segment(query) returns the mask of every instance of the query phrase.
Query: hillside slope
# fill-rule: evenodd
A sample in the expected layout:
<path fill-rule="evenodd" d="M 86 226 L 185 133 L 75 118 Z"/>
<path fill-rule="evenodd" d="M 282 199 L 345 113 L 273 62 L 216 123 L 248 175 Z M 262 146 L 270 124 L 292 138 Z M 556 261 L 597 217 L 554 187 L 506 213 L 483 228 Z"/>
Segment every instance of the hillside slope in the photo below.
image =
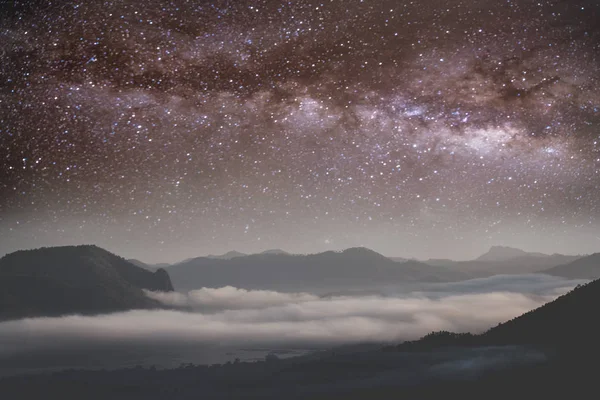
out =
<path fill-rule="evenodd" d="M 0 259 L 0 319 L 8 319 L 35 316 L 51 316 L 76 313 L 91 314 L 141 308 L 153 308 L 159 305 L 145 295 L 143 289 L 155 291 L 172 291 L 173 289 L 168 273 L 162 269 L 151 272 L 136 266 L 122 258 L 95 246 L 67 246 L 14 252 Z"/>
<path fill-rule="evenodd" d="M 552 275 L 573 279 L 596 279 L 600 278 L 600 253 L 596 253 L 576 260 L 567 264 L 557 266 L 542 272 Z"/>
<path fill-rule="evenodd" d="M 591 344 L 598 348 L 597 339 L 600 334 L 600 321 L 595 314 L 596 307 L 600 302 L 600 279 L 584 285 L 580 285 L 568 293 L 538 308 L 497 326 L 484 333 L 481 338 L 484 343 L 503 344 L 525 344 L 546 346 L 561 347 L 587 346 Z"/>

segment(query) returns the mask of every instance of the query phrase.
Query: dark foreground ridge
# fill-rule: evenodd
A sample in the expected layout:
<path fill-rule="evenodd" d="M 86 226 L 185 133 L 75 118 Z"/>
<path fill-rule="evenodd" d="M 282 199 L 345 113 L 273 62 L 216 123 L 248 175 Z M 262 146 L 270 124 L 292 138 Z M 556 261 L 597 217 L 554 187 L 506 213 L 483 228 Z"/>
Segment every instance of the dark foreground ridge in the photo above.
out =
<path fill-rule="evenodd" d="M 480 335 L 473 335 L 469 333 L 434 332 L 417 341 L 408 341 L 393 347 L 386 347 L 387 351 L 427 351 L 435 348 L 455 346 L 478 346 L 521 345 L 533 347 L 546 351 L 562 351 L 580 349 L 600 349 L 600 343 L 596 342 L 600 334 L 600 320 L 596 314 L 597 308 L 600 304 L 600 279 L 583 285 L 578 285 L 575 289 L 540 307 L 506 322 L 502 323 Z"/>
<path fill-rule="evenodd" d="M 137 266 L 120 257 L 98 247 L 90 245 L 46 248 L 16 252 L 7 255 L 0 259 L 0 320 L 39 316 L 55 316 L 67 314 L 94 314 L 144 308 L 157 308 L 159 304 L 145 295 L 143 289 L 154 291 L 172 291 L 173 289 L 168 273 L 163 269 L 151 272 Z"/>

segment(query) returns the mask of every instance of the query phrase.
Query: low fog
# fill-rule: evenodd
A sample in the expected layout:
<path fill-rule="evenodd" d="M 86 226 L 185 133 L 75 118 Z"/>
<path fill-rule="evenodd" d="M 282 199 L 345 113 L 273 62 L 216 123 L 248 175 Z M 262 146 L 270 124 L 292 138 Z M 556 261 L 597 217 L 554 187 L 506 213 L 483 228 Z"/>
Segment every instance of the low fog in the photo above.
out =
<path fill-rule="evenodd" d="M 205 288 L 191 291 L 185 294 L 176 292 L 156 292 L 146 291 L 147 296 L 159 301 L 168 306 L 193 309 L 208 310 L 212 309 L 217 310 L 263 308 L 319 300 L 318 296 L 307 293 L 285 293 L 263 290 L 248 290 L 227 286 L 222 288 Z"/>
<path fill-rule="evenodd" d="M 183 309 L 157 310 L 141 310 L 97 316 L 68 316 L 57 318 L 36 318 L 0 323 L 0 358 L 33 353 L 46 350 L 84 349 L 102 346 L 141 345 L 155 349 L 165 346 L 271 346 L 305 348 L 313 348 L 361 342 L 395 342 L 415 339 L 432 331 L 479 332 L 531 310 L 565 293 L 582 281 L 567 280 L 541 275 L 529 276 L 502 276 L 457 283 L 432 285 L 425 289 L 408 293 L 393 293 L 388 287 L 382 295 L 351 295 L 320 297 L 307 293 L 281 293 L 269 291 L 252 291 L 230 287 L 218 288 L 205 288 L 187 293 L 147 293 L 170 307 L 179 307 Z"/>

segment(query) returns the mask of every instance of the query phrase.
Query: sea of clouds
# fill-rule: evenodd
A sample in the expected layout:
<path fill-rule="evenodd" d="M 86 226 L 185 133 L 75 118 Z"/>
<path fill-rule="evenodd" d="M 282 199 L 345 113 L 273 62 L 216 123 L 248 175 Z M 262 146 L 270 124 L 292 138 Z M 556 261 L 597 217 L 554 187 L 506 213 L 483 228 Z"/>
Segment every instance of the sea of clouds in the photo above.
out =
<path fill-rule="evenodd" d="M 418 338 L 432 331 L 481 332 L 499 323 L 520 315 L 558 297 L 584 281 L 567 280 L 543 275 L 499 276 L 456 283 L 430 285 L 417 291 L 395 293 L 389 287 L 381 294 L 320 296 L 308 293 L 286 293 L 258 290 L 247 290 L 233 287 L 205 288 L 184 293 L 146 293 L 171 308 L 164 310 L 139 310 L 96 316 L 73 315 L 55 318 L 33 318 L 0 323 L 0 357 L 38 350 L 134 343 L 154 346 L 191 344 L 229 346 L 290 346 L 310 348 L 361 342 L 396 342 Z"/>

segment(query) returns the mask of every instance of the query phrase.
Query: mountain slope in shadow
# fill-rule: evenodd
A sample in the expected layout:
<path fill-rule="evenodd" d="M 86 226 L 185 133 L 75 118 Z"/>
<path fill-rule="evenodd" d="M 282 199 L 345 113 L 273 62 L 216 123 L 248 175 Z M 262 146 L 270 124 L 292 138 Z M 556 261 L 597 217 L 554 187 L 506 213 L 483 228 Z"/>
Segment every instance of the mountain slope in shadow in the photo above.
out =
<path fill-rule="evenodd" d="M 596 279 L 600 278 L 600 253 L 597 253 L 578 259 L 570 263 L 562 265 L 543 271 L 545 273 L 551 275 L 563 277 L 571 279 Z"/>
<path fill-rule="evenodd" d="M 496 326 L 481 334 L 475 335 L 469 333 L 433 332 L 416 341 L 409 341 L 385 349 L 403 351 L 415 350 L 420 351 L 427 351 L 442 347 L 471 346 L 525 345 L 548 349 L 559 350 L 567 348 L 584 348 L 600 350 L 600 343 L 596 340 L 600 335 L 600 321 L 595 315 L 596 308 L 600 302 L 600 279 L 586 284 L 579 285 L 571 291 L 542 306 Z"/>
<path fill-rule="evenodd" d="M 92 314 L 142 308 L 154 308 L 160 305 L 145 295 L 143 289 L 154 291 L 172 291 L 173 289 L 168 273 L 163 269 L 151 272 L 137 266 L 107 251 L 95 246 L 86 245 L 35 249 L 11 253 L 0 259 L 0 319 L 11 319 L 36 316 L 53 316 L 78 313 L 85 314 Z"/>
<path fill-rule="evenodd" d="M 468 278 L 465 274 L 413 261 L 399 263 L 371 250 L 364 248 L 353 248 L 340 252 L 329 251 L 323 253 L 307 255 L 276 254 L 268 253 L 237 257 L 229 259 L 214 259 L 202 257 L 168 267 L 169 274 L 178 290 L 190 290 L 205 287 L 220 287 L 229 285 L 249 289 L 294 290 L 323 290 L 361 288 L 377 285 L 386 285 L 409 282 L 424 281 L 454 281 Z"/>
<path fill-rule="evenodd" d="M 484 343 L 503 344 L 509 343 L 514 344 L 524 344 L 556 348 L 560 347 L 585 347 L 589 346 L 600 348 L 597 339 L 600 334 L 600 322 L 595 314 L 596 307 L 600 304 L 600 281 L 597 280 L 584 285 L 580 285 L 568 293 L 538 308 L 497 326 L 482 334 L 480 338 Z"/>

